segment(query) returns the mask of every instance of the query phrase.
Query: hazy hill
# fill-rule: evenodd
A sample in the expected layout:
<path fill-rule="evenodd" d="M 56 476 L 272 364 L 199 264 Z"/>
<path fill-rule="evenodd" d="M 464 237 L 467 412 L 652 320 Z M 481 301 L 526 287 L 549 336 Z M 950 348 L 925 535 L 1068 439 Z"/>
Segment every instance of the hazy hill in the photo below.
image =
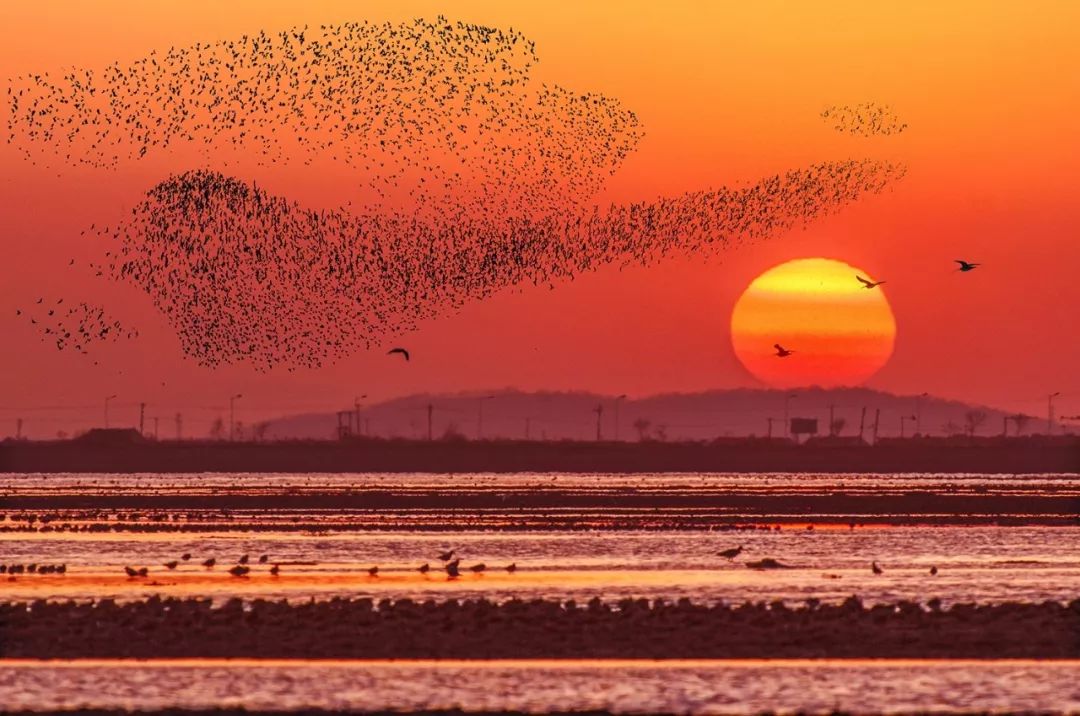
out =
<path fill-rule="evenodd" d="M 912 435 L 919 423 L 924 434 L 941 435 L 967 432 L 970 414 L 984 415 L 974 432 L 979 435 L 1001 435 L 1006 412 L 933 397 L 900 396 L 868 389 L 809 389 L 788 391 L 757 389 L 718 390 L 695 393 L 667 394 L 619 400 L 617 410 L 615 396 L 581 392 L 523 392 L 509 389 L 491 392 L 409 396 L 365 407 L 359 413 L 361 428 L 379 437 L 426 437 L 429 403 L 432 407 L 432 431 L 435 438 L 454 433 L 474 440 L 480 433 L 485 438 L 596 439 L 598 406 L 602 406 L 600 429 L 603 439 L 636 440 L 643 436 L 662 439 L 709 439 L 726 436 L 767 435 L 769 418 L 774 418 L 773 435 L 780 436 L 788 395 L 789 417 L 818 419 L 819 434 L 827 434 L 831 405 L 836 420 L 844 422 L 839 434 L 857 436 L 865 407 L 865 437 L 872 436 L 876 412 L 880 410 L 879 435 L 886 438 L 900 435 L 901 416 L 905 416 L 905 434 Z M 268 422 L 265 439 L 313 438 L 328 439 L 337 435 L 338 415 L 331 413 L 288 416 Z M 1045 419 L 1029 418 L 1022 426 L 1024 434 L 1045 432 Z M 1016 422 L 1009 420 L 1009 435 L 1015 434 Z"/>

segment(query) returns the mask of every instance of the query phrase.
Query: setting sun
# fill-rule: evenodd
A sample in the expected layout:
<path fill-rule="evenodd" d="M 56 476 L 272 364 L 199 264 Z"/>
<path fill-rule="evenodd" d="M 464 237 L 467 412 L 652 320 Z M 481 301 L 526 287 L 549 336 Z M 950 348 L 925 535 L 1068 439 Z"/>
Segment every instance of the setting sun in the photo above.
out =
<path fill-rule="evenodd" d="M 810 258 L 790 261 L 766 271 L 751 282 L 736 303 L 731 320 L 732 344 L 737 357 L 756 378 L 772 386 L 787 387 L 817 385 L 824 387 L 861 384 L 884 366 L 893 352 L 896 324 L 882 286 L 868 288 L 857 276 L 872 282 L 878 280 L 867 272 L 837 260 L 821 258 Z M 775 345 L 779 345 L 792 353 L 781 358 Z"/>

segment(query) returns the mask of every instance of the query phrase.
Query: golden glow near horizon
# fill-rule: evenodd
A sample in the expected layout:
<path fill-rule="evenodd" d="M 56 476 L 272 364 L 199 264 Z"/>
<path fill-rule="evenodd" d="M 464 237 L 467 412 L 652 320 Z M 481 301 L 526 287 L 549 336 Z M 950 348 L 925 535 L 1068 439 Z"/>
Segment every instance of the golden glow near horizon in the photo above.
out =
<path fill-rule="evenodd" d="M 759 380 L 777 387 L 857 385 L 865 381 L 885 365 L 892 354 L 897 325 L 882 286 L 867 289 L 855 276 L 876 281 L 871 273 L 837 260 L 822 258 L 808 258 L 789 261 L 765 272 L 752 281 L 734 306 L 731 322 L 732 345 L 739 360 Z M 777 357 L 774 346 L 778 343 L 794 353 L 786 358 Z"/>

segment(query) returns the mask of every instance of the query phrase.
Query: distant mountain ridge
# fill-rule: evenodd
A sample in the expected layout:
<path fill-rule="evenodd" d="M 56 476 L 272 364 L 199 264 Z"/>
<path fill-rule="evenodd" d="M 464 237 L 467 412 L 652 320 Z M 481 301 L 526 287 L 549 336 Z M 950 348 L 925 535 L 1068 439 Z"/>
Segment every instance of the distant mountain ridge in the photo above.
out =
<path fill-rule="evenodd" d="M 772 430 L 773 437 L 781 437 L 785 417 L 817 420 L 818 435 L 828 435 L 831 415 L 841 436 L 859 436 L 861 423 L 864 437 L 871 439 L 876 420 L 880 437 L 911 436 L 921 429 L 922 434 L 937 436 L 973 432 L 977 435 L 1001 435 L 1007 424 L 1008 435 L 1046 432 L 1046 421 L 1030 415 L 1017 420 L 1012 413 L 953 400 L 895 394 L 864 388 L 810 388 L 793 390 L 738 389 L 666 394 L 632 398 L 586 392 L 527 392 L 511 389 L 448 394 L 416 394 L 342 412 L 340 422 L 354 432 L 358 415 L 360 433 L 377 437 L 424 438 L 428 436 L 428 412 L 430 404 L 432 438 L 499 439 L 596 440 L 598 433 L 602 440 L 623 439 L 709 440 L 720 437 L 765 436 Z M 335 413 L 310 413 L 267 420 L 262 427 L 263 439 L 330 439 L 338 436 L 339 416 Z"/>

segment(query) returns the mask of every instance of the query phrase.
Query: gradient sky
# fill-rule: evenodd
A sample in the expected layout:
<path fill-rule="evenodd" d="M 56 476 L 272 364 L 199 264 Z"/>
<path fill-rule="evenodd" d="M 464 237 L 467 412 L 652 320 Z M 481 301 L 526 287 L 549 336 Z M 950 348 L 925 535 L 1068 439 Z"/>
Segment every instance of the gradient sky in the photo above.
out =
<path fill-rule="evenodd" d="M 364 392 L 374 399 L 427 390 L 450 391 L 516 386 L 526 389 L 583 389 L 635 395 L 758 384 L 734 356 L 728 327 L 735 300 L 755 276 L 786 259 L 821 256 L 844 260 L 885 281 L 898 328 L 894 356 L 867 385 L 895 392 L 934 394 L 1044 415 L 1047 392 L 1060 391 L 1059 414 L 1080 414 L 1080 333 L 1077 329 L 1080 203 L 1075 200 L 1080 150 L 1075 128 L 1080 109 L 1079 3 L 923 3 L 456 2 L 106 2 L 5 3 L 0 6 L 0 65 L 4 76 L 130 60 L 152 50 L 319 22 L 404 20 L 446 14 L 450 19 L 518 29 L 537 42 L 536 79 L 615 97 L 638 113 L 647 135 L 601 197 L 623 202 L 742 182 L 814 162 L 869 157 L 904 161 L 909 175 L 892 190 L 788 235 L 730 252 L 722 262 L 675 259 L 647 269 L 601 271 L 556 288 L 510 291 L 432 323 L 402 341 L 415 356 L 408 366 L 373 350 L 319 371 L 255 373 L 240 366 L 209 371 L 183 359 L 175 338 L 142 293 L 60 270 L 71 256 L 89 259 L 98 252 L 78 236 L 90 223 L 114 221 L 166 173 L 193 168 L 181 149 L 112 171 L 80 168 L 59 172 L 32 166 L 8 145 L 0 145 L 0 435 L 9 434 L 19 413 L 37 434 L 68 416 L 84 423 L 96 421 L 103 396 L 116 393 L 116 421 L 131 423 L 140 399 L 161 417 L 183 410 L 192 432 L 200 432 L 233 393 L 242 392 L 241 410 L 248 421 L 287 412 L 334 409 Z M 100 348 L 102 367 L 42 343 L 13 310 L 43 294 L 98 302 L 143 331 L 140 340 Z M 314 206 L 337 206 L 349 200 L 353 185 L 344 166 L 262 168 L 241 161 L 227 171 Z M 888 103 L 909 126 L 900 136 L 863 138 L 834 133 L 817 115 L 826 105 L 869 102 Z M 956 274 L 953 258 L 983 262 L 975 273 Z M 32 410 L 46 406 L 87 406 L 75 411 Z"/>

